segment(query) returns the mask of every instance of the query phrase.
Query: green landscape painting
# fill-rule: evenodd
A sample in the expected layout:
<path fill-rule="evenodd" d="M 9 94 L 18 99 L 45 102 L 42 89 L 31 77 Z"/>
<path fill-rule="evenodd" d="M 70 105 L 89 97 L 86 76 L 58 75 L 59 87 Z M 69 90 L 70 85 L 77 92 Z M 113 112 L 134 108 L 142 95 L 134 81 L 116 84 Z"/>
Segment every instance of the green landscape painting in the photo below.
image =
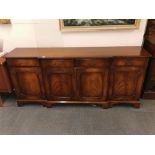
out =
<path fill-rule="evenodd" d="M 114 29 L 112 30 L 121 29 L 139 29 L 140 19 L 61 19 L 60 22 L 60 30 L 63 31 L 80 31 L 103 30 L 109 30 Z"/>
<path fill-rule="evenodd" d="M 96 26 L 111 25 L 131 25 L 135 24 L 135 19 L 66 19 L 62 20 L 64 21 L 64 26 Z"/>

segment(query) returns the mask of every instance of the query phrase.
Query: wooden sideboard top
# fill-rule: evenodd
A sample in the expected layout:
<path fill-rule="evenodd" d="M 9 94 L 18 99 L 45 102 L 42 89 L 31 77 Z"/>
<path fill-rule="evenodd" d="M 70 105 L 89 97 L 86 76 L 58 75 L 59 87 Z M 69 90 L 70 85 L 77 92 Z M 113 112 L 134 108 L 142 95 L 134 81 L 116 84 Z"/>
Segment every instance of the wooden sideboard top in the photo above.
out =
<path fill-rule="evenodd" d="M 146 50 L 141 47 L 134 46 L 131 47 L 71 47 L 53 48 L 17 48 L 12 51 L 11 52 L 6 54 L 4 57 L 9 58 L 80 58 L 84 57 L 93 58 L 105 57 L 122 56 L 134 56 L 147 57 L 151 56 Z"/>
<path fill-rule="evenodd" d="M 5 58 L 0 57 L 0 65 L 1 65 L 6 61 Z"/>

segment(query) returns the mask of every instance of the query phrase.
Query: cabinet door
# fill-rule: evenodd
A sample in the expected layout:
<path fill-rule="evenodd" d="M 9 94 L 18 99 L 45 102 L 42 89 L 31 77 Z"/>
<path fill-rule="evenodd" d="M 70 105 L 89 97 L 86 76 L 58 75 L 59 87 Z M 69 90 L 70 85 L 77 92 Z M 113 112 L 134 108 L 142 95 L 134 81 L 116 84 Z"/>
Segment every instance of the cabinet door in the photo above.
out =
<path fill-rule="evenodd" d="M 102 68 L 80 68 L 78 69 L 77 70 L 77 87 L 78 87 L 77 91 L 77 95 L 80 100 L 99 100 L 106 100 L 107 98 L 108 80 L 108 69 Z"/>
<path fill-rule="evenodd" d="M 45 82 L 46 93 L 49 100 L 58 100 L 62 101 L 69 100 L 73 100 L 74 96 L 74 83 L 75 85 L 74 78 L 74 69 L 70 68 L 55 68 L 47 67 L 44 72 L 45 78 L 44 76 Z"/>
<path fill-rule="evenodd" d="M 39 67 L 13 67 L 10 69 L 11 73 L 11 77 L 13 82 L 14 88 L 15 88 L 18 99 L 38 100 L 44 99 L 44 93 L 43 84 L 42 75 L 41 71 Z"/>
<path fill-rule="evenodd" d="M 144 73 L 143 68 L 139 67 L 133 67 L 129 66 L 125 67 L 121 66 L 123 67 L 116 67 L 112 68 L 110 78 L 110 99 L 113 100 L 125 100 L 138 100 L 140 96 L 141 92 L 141 88 L 143 83 Z"/>

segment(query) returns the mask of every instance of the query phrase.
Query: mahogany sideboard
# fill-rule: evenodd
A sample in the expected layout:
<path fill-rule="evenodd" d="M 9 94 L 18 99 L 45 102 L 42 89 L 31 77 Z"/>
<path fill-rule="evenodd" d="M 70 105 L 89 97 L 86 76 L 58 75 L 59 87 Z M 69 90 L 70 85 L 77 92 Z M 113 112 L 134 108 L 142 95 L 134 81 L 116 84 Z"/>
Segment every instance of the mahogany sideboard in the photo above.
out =
<path fill-rule="evenodd" d="M 65 104 L 99 104 L 103 106 L 103 108 L 108 108 L 115 104 L 132 104 L 135 108 L 140 108 L 140 102 L 139 100 L 144 79 L 145 72 L 150 54 L 144 49 L 140 47 L 83 47 L 78 48 L 17 48 L 5 55 L 5 56 L 17 97 L 17 103 L 20 107 L 22 104 L 36 102 L 48 107 L 50 107 L 54 104 L 60 103 Z"/>
<path fill-rule="evenodd" d="M 0 93 L 5 93 L 3 92 L 11 93 L 12 92 L 12 88 L 8 74 L 7 67 L 6 66 L 6 62 L 5 58 L 0 57 Z M 0 95 L 0 106 L 2 106 L 3 105 L 2 98 Z"/>

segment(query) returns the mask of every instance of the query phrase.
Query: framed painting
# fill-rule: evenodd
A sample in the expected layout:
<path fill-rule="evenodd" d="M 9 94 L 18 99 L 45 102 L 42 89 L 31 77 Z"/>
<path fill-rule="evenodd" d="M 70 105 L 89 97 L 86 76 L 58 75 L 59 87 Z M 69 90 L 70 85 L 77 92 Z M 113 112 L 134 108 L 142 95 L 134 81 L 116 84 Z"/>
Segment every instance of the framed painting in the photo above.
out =
<path fill-rule="evenodd" d="M 11 20 L 9 19 L 0 19 L 0 24 L 11 24 Z"/>
<path fill-rule="evenodd" d="M 88 31 L 105 30 L 109 30 L 132 29 L 138 29 L 140 24 L 140 19 L 60 19 L 59 21 L 60 25 L 60 29 L 62 32 L 76 31 Z"/>

